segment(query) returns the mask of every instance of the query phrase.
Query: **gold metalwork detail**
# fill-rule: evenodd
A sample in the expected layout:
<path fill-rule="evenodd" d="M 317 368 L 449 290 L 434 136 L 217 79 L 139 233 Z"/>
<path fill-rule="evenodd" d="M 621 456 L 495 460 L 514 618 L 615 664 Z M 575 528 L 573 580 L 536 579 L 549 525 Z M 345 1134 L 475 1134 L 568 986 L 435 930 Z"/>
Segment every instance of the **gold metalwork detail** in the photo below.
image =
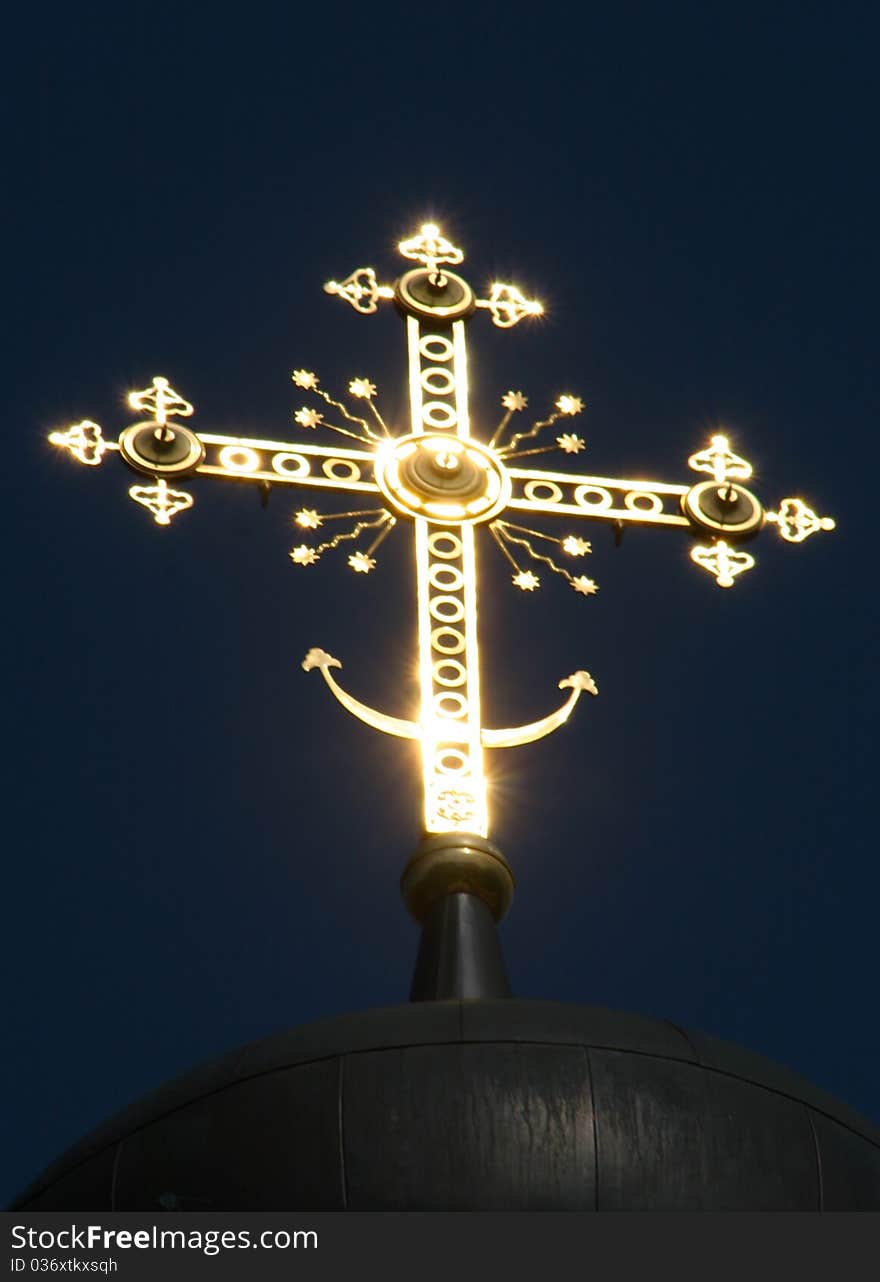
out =
<path fill-rule="evenodd" d="M 535 741 L 550 734 L 568 720 L 581 694 L 587 692 L 595 696 L 599 693 L 596 684 L 589 671 L 579 670 L 558 683 L 560 689 L 569 688 L 571 693 L 566 701 L 560 708 L 539 721 L 518 727 L 504 730 L 483 730 L 482 741 L 484 746 L 494 748 L 519 746 L 526 743 Z"/>
<path fill-rule="evenodd" d="M 521 411 L 527 407 L 528 399 L 520 392 L 511 390 L 502 397 L 501 403 L 506 412 L 494 432 L 489 442 L 489 447 L 494 447 L 506 428 L 513 414 Z"/>
<path fill-rule="evenodd" d="M 300 565 L 309 565 L 315 563 L 319 558 L 317 551 L 304 543 L 292 549 L 289 555 L 293 562 Z"/>
<path fill-rule="evenodd" d="M 570 433 L 565 433 L 556 438 L 556 444 L 562 451 L 568 454 L 577 454 L 585 449 L 585 443 L 583 439 L 576 434 Z"/>
<path fill-rule="evenodd" d="M 598 584 L 586 576 L 572 576 L 564 567 L 560 566 L 549 556 L 539 552 L 531 545 L 530 538 L 537 538 L 557 545 L 572 555 L 582 555 L 591 551 L 591 544 L 571 535 L 565 539 L 554 538 L 542 532 L 512 524 L 497 518 L 489 528 L 497 546 L 514 569 L 513 584 L 523 590 L 531 591 L 539 587 L 539 579 L 533 572 L 521 569 L 507 545 L 513 544 L 523 547 L 533 560 L 544 562 L 553 572 L 562 575 L 577 593 L 584 595 L 594 595 L 598 590 Z"/>
<path fill-rule="evenodd" d="M 508 457 L 516 451 L 520 442 L 534 438 L 544 429 L 553 425 L 563 416 L 573 416 L 583 411 L 584 403 L 580 397 L 563 394 L 556 401 L 554 411 L 546 418 L 538 421 L 527 431 L 514 434 L 508 443 L 500 448 L 499 452 L 502 457 Z M 557 444 L 567 452 L 576 452 L 584 446 L 579 437 L 572 434 L 565 434 L 557 439 Z M 556 447 L 540 447 L 536 449 L 519 452 L 519 457 L 529 454 L 543 452 Z M 573 449 L 569 447 L 571 442 L 578 442 Z M 564 440 L 567 444 L 563 445 Z"/>
<path fill-rule="evenodd" d="M 348 422 L 360 428 L 361 432 L 354 432 L 349 429 L 325 421 L 323 414 L 307 407 L 302 407 L 294 416 L 296 423 L 307 428 L 316 428 L 320 425 L 332 431 L 368 444 L 379 439 L 365 419 L 350 412 L 344 403 L 332 396 L 319 386 L 319 379 L 313 372 L 300 369 L 293 372 L 292 379 L 296 386 L 321 398 L 326 404 L 339 411 Z M 387 436 L 388 430 L 372 400 L 376 392 L 375 385 L 364 379 L 354 379 L 349 386 L 350 394 L 366 401 L 373 416 Z"/>
<path fill-rule="evenodd" d="M 422 225 L 419 234 L 407 240 L 400 242 L 398 248 L 402 256 L 408 259 L 420 262 L 432 273 L 436 273 L 442 264 L 457 265 L 463 261 L 464 257 L 463 251 L 455 246 L 443 236 L 438 227 L 433 224 L 427 223 Z"/>
<path fill-rule="evenodd" d="M 766 512 L 766 520 L 776 523 L 780 536 L 788 542 L 799 543 L 816 532 L 833 530 L 836 526 L 835 519 L 827 517 L 821 518 L 799 498 L 786 498 L 781 501 L 778 512 Z"/>
<path fill-rule="evenodd" d="M 577 536 L 567 536 L 562 543 L 563 550 L 570 555 L 577 556 L 591 553 L 592 549 L 591 543 L 582 539 Z"/>
<path fill-rule="evenodd" d="M 375 384 L 364 378 L 355 378 L 350 381 L 348 390 L 352 396 L 369 400 L 376 395 L 377 389 Z"/>
<path fill-rule="evenodd" d="M 476 307 L 489 310 L 494 324 L 501 328 L 511 328 L 528 316 L 539 316 L 543 314 L 543 306 L 538 300 L 528 300 L 517 287 L 510 284 L 497 282 L 492 284 L 489 299 L 476 299 Z"/>
<path fill-rule="evenodd" d="M 169 417 L 190 417 L 194 411 L 193 405 L 180 396 L 170 385 L 166 377 L 156 376 L 149 387 L 141 391 L 129 393 L 128 402 L 132 408 L 149 412 L 154 416 L 152 420 L 159 428 L 166 427 Z"/>
<path fill-rule="evenodd" d="M 163 526 L 169 526 L 172 517 L 181 511 L 193 507 L 193 496 L 187 492 L 170 489 L 165 480 L 160 478 L 154 486 L 131 486 L 128 492 L 130 497 L 136 502 L 146 507 L 152 514 L 156 523 Z"/>
<path fill-rule="evenodd" d="M 349 556 L 348 561 L 349 566 L 356 572 L 363 573 L 369 573 L 376 565 L 376 560 L 364 552 L 358 551 Z"/>
<path fill-rule="evenodd" d="M 372 510 L 368 512 L 351 512 L 320 516 L 310 511 L 305 511 L 297 515 L 297 523 L 305 528 L 317 528 L 327 520 L 368 516 L 374 519 L 358 520 L 352 530 L 341 533 L 313 548 L 303 544 L 292 549 L 289 555 L 294 564 L 309 565 L 316 563 L 324 552 L 336 548 L 342 541 L 355 541 L 365 529 L 387 527 L 382 529 L 382 538 L 396 524 L 396 518 L 383 508 L 376 516 Z M 365 553 L 359 551 L 349 558 L 349 563 L 355 571 L 366 572 L 376 565 L 370 554 L 382 539 L 377 539 Z M 308 520 L 299 520 L 302 515 Z"/>
<path fill-rule="evenodd" d="M 441 788 L 434 793 L 433 812 L 438 819 L 453 828 L 467 831 L 471 829 L 476 815 L 476 798 L 472 792 L 454 788 Z"/>
<path fill-rule="evenodd" d="M 391 287 L 379 285 L 375 272 L 370 266 L 354 270 L 343 282 L 329 281 L 324 284 L 324 292 L 344 298 L 360 314 L 371 314 L 376 312 L 380 300 L 393 298 L 394 291 Z"/>
<path fill-rule="evenodd" d="M 505 468 L 495 453 L 474 441 L 457 435 L 440 435 L 439 431 L 429 434 L 421 433 L 382 443 L 377 451 L 375 473 L 378 486 L 396 509 L 406 515 L 438 522 L 483 522 L 490 519 L 503 508 L 510 494 L 510 484 Z"/>
<path fill-rule="evenodd" d="M 545 737 L 567 721 L 581 693 L 599 694 L 596 684 L 589 672 L 580 670 L 557 683 L 560 689 L 570 689 L 570 694 L 562 706 L 538 721 L 512 728 L 480 730 L 481 746 L 494 749 L 518 746 Z M 391 735 L 415 740 L 424 739 L 424 723 L 388 716 L 354 698 L 338 684 L 329 670 L 343 667 L 340 661 L 320 648 L 311 648 L 301 664 L 305 672 L 318 668 L 335 697 L 352 714 L 374 728 Z M 432 796 L 431 815 L 444 820 L 450 818 L 449 805 L 453 796 L 468 800 L 467 817 L 472 820 L 476 815 L 480 790 L 473 785 L 465 786 L 459 781 L 451 788 L 447 776 L 457 773 L 467 756 L 457 745 L 439 750 L 442 768 L 439 777 L 431 777 L 430 790 Z M 446 744 L 466 744 L 466 726 L 450 724 L 443 730 Z"/>
<path fill-rule="evenodd" d="M 49 438 L 88 466 L 97 465 L 107 449 L 119 449 L 129 465 L 164 476 L 174 468 L 257 483 L 265 500 L 277 484 L 386 496 L 389 507 L 327 514 L 305 505 L 295 512 L 297 530 L 316 531 L 332 520 L 348 519 L 354 526 L 314 547 L 301 542 L 288 553 L 294 564 L 309 567 L 326 552 L 371 530 L 372 543 L 349 550 L 348 567 L 366 575 L 376 567 L 375 551 L 399 521 L 389 508 L 411 520 L 415 543 L 420 698 L 417 718 L 388 717 L 344 692 L 332 674 L 341 663 L 319 648 L 309 651 L 302 668 L 318 668 L 335 698 L 352 714 L 380 731 L 419 742 L 422 762 L 425 830 L 430 833 L 488 834 L 488 813 L 484 750 L 526 743 L 550 733 L 566 721 L 582 692 L 597 694 L 594 679 L 582 669 L 558 684 L 569 692 L 565 702 L 541 721 L 497 731 L 481 726 L 475 528 L 484 523 L 511 568 L 513 585 L 528 593 L 540 588 L 537 570 L 518 563 L 520 552 L 564 578 L 578 595 L 595 596 L 597 583 L 585 574 L 573 575 L 553 557 L 589 555 L 592 544 L 573 532 L 561 538 L 504 519 L 508 514 L 565 515 L 613 524 L 618 535 L 625 523 L 704 528 L 731 538 L 758 531 L 763 512 L 757 500 L 732 482 L 750 477 L 752 469 L 721 434 L 689 459 L 690 467 L 713 478 L 692 486 L 518 468 L 522 456 L 558 450 L 570 457 L 586 449 L 581 435 L 561 430 L 552 444 L 520 449 L 558 421 L 582 412 L 584 399 L 566 392 L 557 398 L 551 414 L 501 443 L 513 415 L 527 409 L 528 397 L 513 388 L 500 397 L 504 416 L 492 436 L 471 434 L 465 320 L 474 306 L 489 312 L 496 327 L 509 328 L 544 309 L 511 284 L 494 282 L 487 298 L 476 299 L 468 282 L 442 269 L 460 264 L 465 256 L 433 223 L 424 223 L 418 234 L 399 243 L 400 254 L 421 266 L 408 268 L 394 287 L 379 284 L 373 267 L 359 267 L 341 282 L 328 281 L 323 288 L 363 314 L 376 313 L 380 301 L 395 298 L 406 316 L 410 422 L 392 434 L 376 406 L 377 385 L 363 375 L 349 379 L 347 390 L 363 417 L 324 390 L 313 370 L 295 369 L 293 385 L 324 402 L 325 409 L 297 408 L 293 420 L 308 432 L 321 428 L 353 438 L 361 448 L 331 448 L 194 432 L 173 420 L 190 416 L 194 409 L 162 378 L 128 397 L 131 407 L 152 414 L 152 422 L 125 429 L 118 444 L 104 441 L 99 427 L 87 419 Z M 755 562 L 750 555 L 720 539 L 692 550 L 692 558 L 726 588 Z M 790 543 L 835 525 L 792 497 L 767 516 Z M 194 501 L 159 478 L 156 485 L 131 487 L 130 495 L 162 525 Z M 727 520 L 746 496 L 752 502 L 739 530 Z M 166 451 L 147 449 L 154 436 Z M 714 498 L 703 491 L 714 484 L 720 491 Z M 716 517 L 715 499 L 728 506 Z M 554 543 L 553 556 L 538 549 Z M 135 447 L 143 431 L 141 458 Z M 171 449 L 174 434 L 185 438 Z"/>
<path fill-rule="evenodd" d="M 419 518 L 415 522 L 423 774 L 425 806 L 424 821 L 426 832 L 458 831 L 473 831 L 487 835 L 488 817 L 481 734 L 478 641 L 476 622 L 476 568 L 473 524 L 435 524 Z M 470 798 L 467 819 L 453 820 L 446 795 L 450 789 Z"/>
<path fill-rule="evenodd" d="M 205 460 L 194 470 L 200 473 L 234 479 L 281 485 L 294 485 L 378 494 L 378 488 L 372 476 L 375 453 L 371 451 L 313 445 L 296 445 L 286 442 L 232 437 L 203 433 L 198 438 L 206 448 Z"/>
<path fill-rule="evenodd" d="M 319 648 L 311 648 L 300 666 L 306 671 L 318 668 L 335 697 L 349 712 L 374 728 L 391 735 L 411 739 L 418 739 L 420 735 L 420 727 L 418 722 L 399 719 L 381 713 L 356 699 L 339 686 L 331 674 L 330 668 L 342 668 L 341 662 Z"/>
<path fill-rule="evenodd" d="M 681 511 L 681 500 L 689 492 L 688 487 L 637 479 L 633 480 L 516 468 L 509 466 L 519 455 L 506 458 L 507 471 L 512 483 L 512 492 L 507 507 L 528 512 L 586 517 L 605 521 L 689 527 L 690 523 Z"/>
<path fill-rule="evenodd" d="M 307 407 L 303 407 L 295 413 L 294 419 L 299 425 L 307 428 L 314 429 L 323 421 L 323 414 Z"/>
<path fill-rule="evenodd" d="M 717 484 L 721 485 L 724 481 L 738 479 L 748 479 L 752 474 L 752 469 L 748 461 L 734 453 L 730 450 L 728 438 L 723 435 L 716 435 L 711 438 L 710 446 L 690 456 L 688 460 L 689 466 L 696 471 L 707 472 L 711 474 Z"/>
<path fill-rule="evenodd" d="M 710 546 L 698 545 L 691 549 L 692 560 L 715 576 L 716 583 L 723 588 L 733 586 L 735 577 L 755 566 L 755 559 L 748 553 L 731 548 L 724 540 L 720 540 Z"/>
<path fill-rule="evenodd" d="M 100 465 L 107 449 L 114 447 L 104 440 L 100 426 L 89 420 L 84 420 L 69 427 L 65 432 L 53 431 L 49 436 L 49 441 L 55 445 L 66 449 L 83 464 L 90 466 Z"/>

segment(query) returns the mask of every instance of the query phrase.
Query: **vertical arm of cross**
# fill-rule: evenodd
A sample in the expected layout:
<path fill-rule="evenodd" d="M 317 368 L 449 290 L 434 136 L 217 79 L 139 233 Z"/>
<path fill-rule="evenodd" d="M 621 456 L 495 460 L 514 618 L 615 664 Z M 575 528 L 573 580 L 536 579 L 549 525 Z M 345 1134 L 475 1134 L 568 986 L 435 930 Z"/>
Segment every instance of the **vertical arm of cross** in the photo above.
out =
<path fill-rule="evenodd" d="M 439 510 L 430 519 L 415 517 L 422 750 L 426 832 L 463 831 L 488 835 L 486 786 L 481 738 L 474 529 L 470 522 L 444 521 Z M 413 435 L 450 436 L 450 455 L 470 438 L 465 323 L 459 319 L 447 327 L 431 326 L 411 315 L 407 320 L 411 422 Z"/>

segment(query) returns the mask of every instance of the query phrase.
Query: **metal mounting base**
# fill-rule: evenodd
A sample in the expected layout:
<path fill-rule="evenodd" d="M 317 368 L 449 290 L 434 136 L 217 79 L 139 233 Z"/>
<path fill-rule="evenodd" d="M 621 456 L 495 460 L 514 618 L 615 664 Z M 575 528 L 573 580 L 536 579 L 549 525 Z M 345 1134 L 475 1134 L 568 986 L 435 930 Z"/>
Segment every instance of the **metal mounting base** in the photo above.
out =
<path fill-rule="evenodd" d="M 401 879 L 402 895 L 409 911 L 423 927 L 410 995 L 412 1001 L 507 998 L 511 992 L 496 926 L 511 904 L 514 884 L 512 874 L 501 852 L 484 838 L 459 833 L 426 837 L 407 865 Z"/>

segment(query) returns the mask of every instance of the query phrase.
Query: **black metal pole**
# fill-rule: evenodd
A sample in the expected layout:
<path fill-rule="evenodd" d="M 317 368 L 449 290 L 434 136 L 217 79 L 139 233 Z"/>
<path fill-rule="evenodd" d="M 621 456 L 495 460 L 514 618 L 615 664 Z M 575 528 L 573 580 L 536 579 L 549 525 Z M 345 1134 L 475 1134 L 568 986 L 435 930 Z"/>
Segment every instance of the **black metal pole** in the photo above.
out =
<path fill-rule="evenodd" d="M 489 999 L 511 997 L 511 991 L 496 925 L 488 906 L 476 895 L 459 892 L 444 896 L 434 904 L 423 924 L 409 999 L 414 1002 L 459 999 Z"/>

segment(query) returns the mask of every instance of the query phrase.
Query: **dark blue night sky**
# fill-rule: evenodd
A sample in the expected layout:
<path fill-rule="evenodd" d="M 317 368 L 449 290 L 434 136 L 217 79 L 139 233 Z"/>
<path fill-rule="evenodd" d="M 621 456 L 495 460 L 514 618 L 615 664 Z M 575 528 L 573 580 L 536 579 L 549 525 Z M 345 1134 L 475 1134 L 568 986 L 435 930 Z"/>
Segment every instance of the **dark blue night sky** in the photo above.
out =
<path fill-rule="evenodd" d="M 501 933 L 516 994 L 636 1010 L 716 1034 L 783 1062 L 879 1122 L 877 972 L 875 553 L 877 376 L 876 18 L 873 6 L 791 4 L 558 6 L 250 6 L 233 13 L 151 5 L 43 6 L 19 26 L 7 180 L 17 196 L 6 271 L 9 616 L 5 910 L 4 1199 L 106 1115 L 195 1063 L 285 1027 L 341 1012 L 405 1001 L 418 937 L 399 900 L 398 876 L 419 835 L 419 775 L 413 749 L 352 721 L 299 661 L 316 644 L 343 659 L 346 687 L 372 705 L 409 715 L 416 653 L 410 536 L 398 529 L 370 576 L 353 575 L 339 553 L 306 571 L 288 561 L 299 494 L 276 490 L 265 512 L 253 487 L 197 479 L 195 507 L 163 531 L 126 497 L 131 478 L 115 457 L 87 470 L 46 443 L 49 430 L 88 416 L 113 436 L 130 420 L 123 397 L 161 372 L 194 404 L 200 429 L 297 440 L 292 369 L 305 366 L 340 393 L 356 374 L 376 381 L 389 422 L 405 416 L 405 330 L 391 307 L 367 320 L 321 292 L 322 282 L 369 262 L 388 280 L 401 268 L 393 246 L 430 216 L 468 253 L 463 271 L 477 285 L 509 278 L 547 302 L 547 318 L 504 334 L 479 313 L 470 327 L 473 419 L 491 430 L 504 391 L 521 388 L 538 414 L 563 390 L 584 396 L 582 471 L 688 483 L 687 457 L 720 425 L 755 466 L 754 487 L 769 505 L 799 493 L 839 528 L 793 548 L 767 530 L 752 547 L 759 565 L 726 592 L 690 562 L 682 531 L 586 529 L 599 596 L 583 600 L 548 573 L 538 594 L 519 593 L 487 536 L 480 544 L 483 685 L 488 725 L 525 723 L 555 706 L 558 678 L 585 666 L 601 687 L 561 733 L 496 761 L 492 833 L 517 875 L 517 898 Z"/>

